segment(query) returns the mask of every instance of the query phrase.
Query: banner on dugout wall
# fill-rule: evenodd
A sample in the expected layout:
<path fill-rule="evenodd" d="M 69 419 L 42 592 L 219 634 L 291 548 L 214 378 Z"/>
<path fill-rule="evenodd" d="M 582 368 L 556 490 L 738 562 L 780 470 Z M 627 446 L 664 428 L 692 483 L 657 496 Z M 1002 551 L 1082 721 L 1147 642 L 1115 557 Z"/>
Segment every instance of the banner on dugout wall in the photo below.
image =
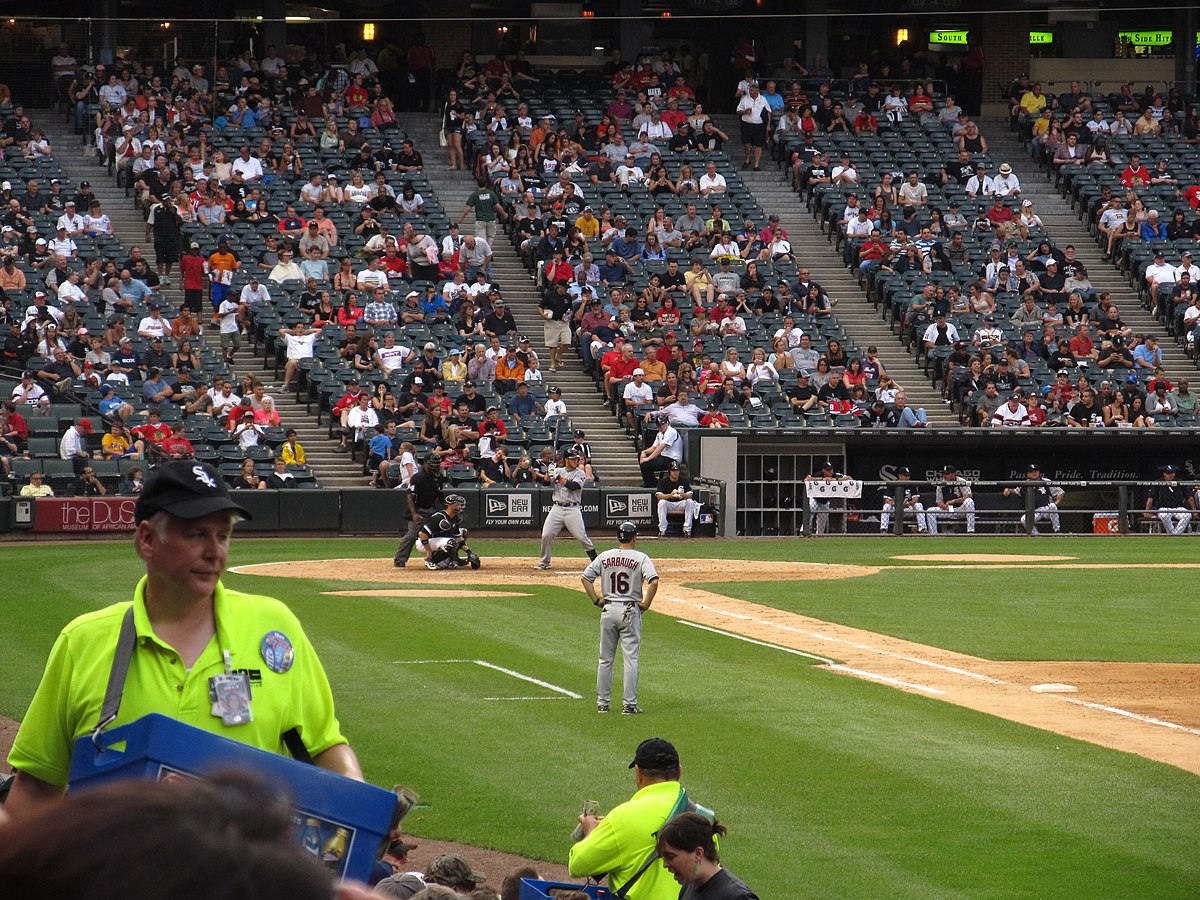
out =
<path fill-rule="evenodd" d="M 853 480 L 832 480 L 824 480 L 806 481 L 804 486 L 808 497 L 854 499 L 861 498 L 863 489 L 863 481 Z"/>
<path fill-rule="evenodd" d="M 35 501 L 32 532 L 71 533 L 130 531 L 135 529 L 134 514 L 137 498 L 127 497 L 40 498 Z"/>

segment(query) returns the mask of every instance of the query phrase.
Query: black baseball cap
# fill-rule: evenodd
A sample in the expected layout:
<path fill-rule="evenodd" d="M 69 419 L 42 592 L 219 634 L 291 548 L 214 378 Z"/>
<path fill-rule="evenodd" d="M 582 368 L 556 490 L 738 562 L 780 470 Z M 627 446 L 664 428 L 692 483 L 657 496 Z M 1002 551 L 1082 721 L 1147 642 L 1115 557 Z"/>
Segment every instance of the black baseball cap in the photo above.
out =
<path fill-rule="evenodd" d="M 670 770 L 680 767 L 679 757 L 675 747 L 667 740 L 660 738 L 653 738 L 642 741 L 637 747 L 633 761 L 629 764 L 628 768 L 640 767 L 644 769 L 659 770 Z"/>
<path fill-rule="evenodd" d="M 150 478 L 138 499 L 135 510 L 135 522 L 139 523 L 163 510 L 181 519 L 197 519 L 219 511 L 236 511 L 243 519 L 251 520 L 252 516 L 245 508 L 232 499 L 221 475 L 211 465 L 193 460 L 170 462 L 160 467 L 155 475 Z"/>
<path fill-rule="evenodd" d="M 957 473 L 957 468 L 952 465 L 945 465 L 941 471 L 945 474 Z"/>
<path fill-rule="evenodd" d="M 580 454 L 578 450 L 572 447 L 567 449 L 564 453 L 564 459 L 580 459 Z"/>
<path fill-rule="evenodd" d="M 910 475 L 911 471 L 909 467 L 905 466 L 897 467 L 896 474 L 899 475 Z"/>
<path fill-rule="evenodd" d="M 1041 471 L 1040 466 L 1036 463 L 1032 462 L 1027 465 L 1027 472 Z"/>

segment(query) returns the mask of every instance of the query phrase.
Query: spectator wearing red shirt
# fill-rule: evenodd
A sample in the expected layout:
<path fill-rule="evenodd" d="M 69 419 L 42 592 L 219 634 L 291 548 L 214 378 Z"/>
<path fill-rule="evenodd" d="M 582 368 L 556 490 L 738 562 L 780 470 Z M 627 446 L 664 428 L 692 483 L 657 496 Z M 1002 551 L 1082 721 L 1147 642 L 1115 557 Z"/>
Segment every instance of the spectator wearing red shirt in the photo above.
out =
<path fill-rule="evenodd" d="M 147 446 L 159 447 L 166 440 L 172 436 L 172 431 L 168 426 L 160 421 L 160 415 L 158 411 L 151 408 L 148 412 L 149 421 L 145 424 L 131 429 L 132 434 L 144 441 Z"/>
<path fill-rule="evenodd" d="M 657 360 L 665 365 L 674 358 L 674 348 L 676 345 L 676 334 L 673 330 L 666 333 L 664 340 L 664 344 L 657 349 L 656 354 Z"/>
<path fill-rule="evenodd" d="M 187 253 L 182 256 L 180 263 L 184 294 L 183 307 L 199 314 L 202 309 L 203 297 L 208 284 L 205 272 L 205 258 L 201 255 L 198 243 L 192 242 Z"/>
<path fill-rule="evenodd" d="M 489 406 L 486 412 L 486 418 L 480 423 L 480 435 L 493 435 L 496 442 L 502 442 L 506 439 L 507 433 L 507 429 L 506 425 L 498 416 L 498 407 L 494 406 Z"/>
<path fill-rule="evenodd" d="M 331 411 L 331 416 L 336 417 L 339 421 L 342 431 L 341 443 L 338 448 L 334 448 L 334 452 L 349 452 L 349 433 L 346 422 L 349 411 L 355 407 L 360 396 L 370 396 L 360 386 L 357 379 L 352 379 L 350 383 L 346 394 L 341 397 L 333 407 Z"/>
<path fill-rule="evenodd" d="M 194 448 L 190 441 L 184 436 L 184 425 L 181 423 L 175 426 L 173 433 L 160 443 L 160 448 L 164 455 L 172 459 L 190 459 L 194 457 Z"/>
<path fill-rule="evenodd" d="M 364 80 L 362 74 L 357 74 L 353 76 L 353 82 L 345 89 L 344 96 L 348 106 L 352 109 L 361 108 L 365 108 L 369 105 L 370 99 L 370 95 L 364 84 Z"/>
<path fill-rule="evenodd" d="M 1013 236 L 1016 232 L 1016 226 L 1012 210 L 1004 204 L 1004 197 L 996 196 L 992 207 L 987 210 L 986 217 L 993 228 L 1003 232 L 1005 236 Z"/>
<path fill-rule="evenodd" d="M 1137 187 L 1149 185 L 1152 177 L 1150 172 L 1145 166 L 1141 165 L 1139 154 L 1131 153 L 1129 160 L 1129 164 L 1123 171 L 1120 178 L 1121 184 L 1126 187 Z"/>

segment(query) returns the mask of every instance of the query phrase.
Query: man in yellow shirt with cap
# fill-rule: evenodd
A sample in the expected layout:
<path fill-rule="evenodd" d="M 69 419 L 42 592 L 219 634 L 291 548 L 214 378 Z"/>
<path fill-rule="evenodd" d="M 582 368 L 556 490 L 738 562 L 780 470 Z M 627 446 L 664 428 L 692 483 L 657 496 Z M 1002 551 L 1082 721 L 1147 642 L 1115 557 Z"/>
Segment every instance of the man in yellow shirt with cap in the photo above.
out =
<path fill-rule="evenodd" d="M 609 889 L 631 900 L 676 900 L 680 892 L 679 884 L 658 859 L 654 834 L 675 814 L 692 810 L 711 816 L 711 812 L 691 804 L 679 782 L 681 770 L 678 752 L 670 742 L 660 738 L 651 738 L 640 743 L 628 768 L 635 769 L 637 791 L 630 800 L 616 807 L 605 817 L 580 815 L 584 838 L 571 848 L 568 865 L 571 877 L 608 876 Z"/>
<path fill-rule="evenodd" d="M 121 725 L 151 713 L 162 713 L 194 726 L 282 755 L 299 740 L 317 765 L 361 781 L 363 776 L 356 756 L 341 733 L 328 681 L 313 648 L 294 614 L 278 600 L 226 590 L 222 584 L 234 522 L 250 515 L 232 499 L 221 476 L 210 465 L 188 460 L 164 464 L 141 492 L 135 511 L 135 547 L 147 570 L 136 587 L 132 604 L 133 648 L 118 713 L 110 725 Z M 78 617 L 61 631 L 8 758 L 17 773 L 6 808 L 13 818 L 61 794 L 68 779 L 73 742 L 99 725 L 106 685 L 129 604 L 122 603 Z M 219 712 L 210 692 L 221 678 L 223 690 L 242 691 L 250 715 Z"/>

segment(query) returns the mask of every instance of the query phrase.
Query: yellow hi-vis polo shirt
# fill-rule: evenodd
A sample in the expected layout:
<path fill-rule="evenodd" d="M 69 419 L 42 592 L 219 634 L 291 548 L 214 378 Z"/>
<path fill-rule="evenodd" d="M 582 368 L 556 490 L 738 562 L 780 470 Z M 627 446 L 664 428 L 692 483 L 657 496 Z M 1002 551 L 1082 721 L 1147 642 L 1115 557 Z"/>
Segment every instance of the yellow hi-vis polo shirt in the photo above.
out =
<path fill-rule="evenodd" d="M 655 833 L 663 826 L 678 800 L 681 788 L 678 781 L 668 781 L 649 785 L 641 789 L 628 801 L 614 808 L 585 839 L 575 844 L 569 853 L 569 872 L 573 878 L 608 873 L 610 890 L 617 890 L 634 875 L 656 846 Z M 631 900 L 677 900 L 681 887 L 660 860 L 656 860 L 632 886 L 627 896 Z"/>
<path fill-rule="evenodd" d="M 136 640 L 118 716 L 112 728 L 151 713 L 161 713 L 190 725 L 282 755 L 287 755 L 281 736 L 294 727 L 312 756 L 346 742 L 335 714 L 332 693 L 320 661 L 295 615 L 280 600 L 226 590 L 221 583 L 216 584 L 214 608 L 217 631 L 189 672 L 175 650 L 155 636 L 145 606 L 146 577 L 137 584 L 133 602 Z M 66 785 L 74 740 L 91 732 L 98 721 L 127 603 L 120 603 L 76 618 L 63 629 L 53 647 L 42 679 L 19 730 L 8 760 L 18 770 L 55 785 Z M 253 722 L 227 726 L 212 711 L 208 678 L 225 672 L 224 651 L 229 651 L 232 670 L 249 674 Z"/>

